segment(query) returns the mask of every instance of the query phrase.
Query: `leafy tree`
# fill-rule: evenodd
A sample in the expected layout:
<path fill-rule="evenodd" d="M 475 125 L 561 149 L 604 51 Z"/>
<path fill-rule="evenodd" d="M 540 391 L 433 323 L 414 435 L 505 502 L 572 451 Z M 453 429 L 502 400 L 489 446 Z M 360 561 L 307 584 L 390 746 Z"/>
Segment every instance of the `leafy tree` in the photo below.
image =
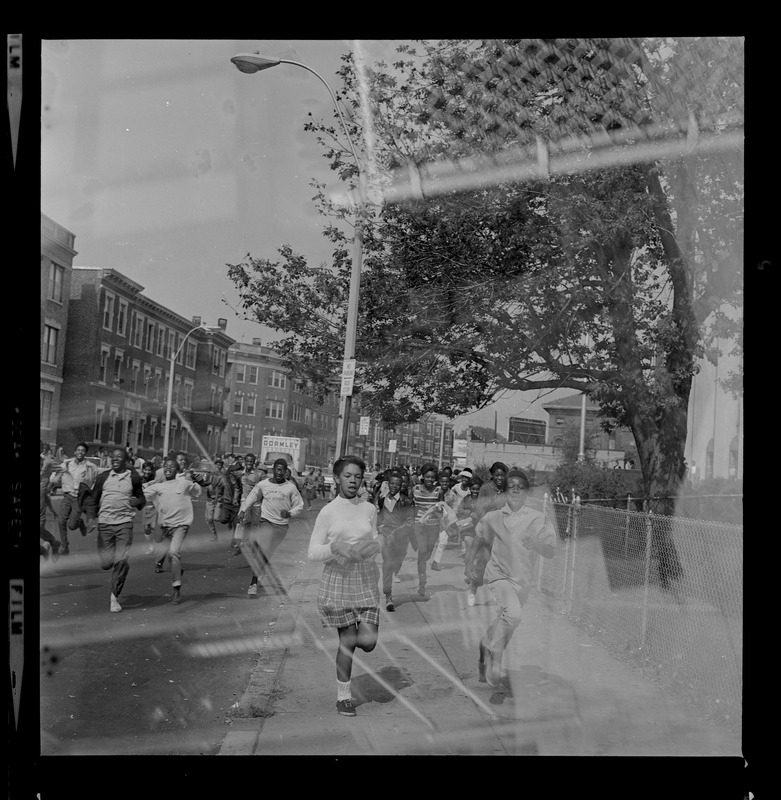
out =
<path fill-rule="evenodd" d="M 633 431 L 646 495 L 674 498 L 685 473 L 684 452 L 689 391 L 699 355 L 715 356 L 719 340 L 732 333 L 740 347 L 742 216 L 742 163 L 730 152 L 693 150 L 680 158 L 634 157 L 631 149 L 650 137 L 653 124 L 686 130 L 692 142 L 697 131 L 724 132 L 723 115 L 742 117 L 742 40 L 553 40 L 449 41 L 400 47 L 400 60 L 358 73 L 350 55 L 341 67 L 342 96 L 352 107 L 353 140 L 370 124 L 372 148 L 360 175 L 333 124 L 310 122 L 336 172 L 352 184 L 371 182 L 373 172 L 404 167 L 459 161 L 463 186 L 450 191 L 444 177 L 428 197 L 375 206 L 365 192 L 364 267 L 356 358 L 365 362 L 356 380 L 362 407 L 392 424 L 435 412 L 452 417 L 488 405 L 500 391 L 566 388 L 586 392 L 600 404 L 603 427 L 625 425 Z M 323 232 L 335 245 L 331 265 L 312 268 L 286 244 L 278 261 L 251 257 L 228 268 L 247 315 L 286 334 L 276 345 L 296 374 L 310 378 L 321 398 L 330 388 L 341 357 L 350 268 L 350 208 L 334 206 L 317 185 L 319 205 L 329 220 Z M 513 153 L 562 154 L 572 161 L 569 170 L 521 181 L 513 178 Z M 599 154 L 594 138 L 621 134 L 623 143 L 600 169 L 587 168 Z M 361 86 L 370 86 L 371 120 L 365 118 Z"/>

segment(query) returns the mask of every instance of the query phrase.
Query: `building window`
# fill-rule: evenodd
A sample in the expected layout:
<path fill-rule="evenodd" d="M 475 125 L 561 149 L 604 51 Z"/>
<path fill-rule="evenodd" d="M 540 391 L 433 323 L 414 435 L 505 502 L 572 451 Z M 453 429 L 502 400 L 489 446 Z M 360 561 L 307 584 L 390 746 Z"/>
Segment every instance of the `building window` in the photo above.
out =
<path fill-rule="evenodd" d="M 154 390 L 153 397 L 155 401 L 159 402 L 161 398 L 160 399 L 161 381 L 161 370 L 157 369 L 156 368 L 154 376 Z"/>
<path fill-rule="evenodd" d="M 112 325 L 114 309 L 114 296 L 108 293 L 106 293 L 104 297 L 103 318 L 103 329 L 112 330 Z"/>
<path fill-rule="evenodd" d="M 50 429 L 52 426 L 52 414 L 53 400 L 54 392 L 42 389 L 40 391 L 40 426 L 45 429 Z"/>
<path fill-rule="evenodd" d="M 302 406 L 295 402 L 292 406 L 291 413 L 292 417 L 292 421 L 297 422 L 301 422 L 302 412 Z"/>
<path fill-rule="evenodd" d="M 61 303 L 63 295 L 63 287 L 65 268 L 51 261 L 49 263 L 49 274 L 48 299 Z"/>
<path fill-rule="evenodd" d="M 57 328 L 51 325 L 44 325 L 41 356 L 42 361 L 48 364 L 56 364 L 57 354 L 58 334 L 59 332 Z"/>
<path fill-rule="evenodd" d="M 144 368 L 144 384 L 143 395 L 148 398 L 149 397 L 150 385 L 152 381 L 152 372 L 150 367 L 146 366 Z"/>
<path fill-rule="evenodd" d="M 122 366 L 123 354 L 121 351 L 117 350 L 114 357 L 114 371 L 113 380 L 114 384 L 119 384 L 121 380 L 121 370 Z"/>
<path fill-rule="evenodd" d="M 556 420 L 556 425 L 559 426 L 563 426 L 564 424 L 564 418 L 562 417 L 557 417 Z"/>
<path fill-rule="evenodd" d="M 176 332 L 169 329 L 167 339 L 166 352 L 165 356 L 169 361 L 175 352 Z"/>
<path fill-rule="evenodd" d="M 156 352 L 157 356 L 164 357 L 165 341 L 165 334 L 166 330 L 163 326 L 157 325 L 157 345 Z"/>
<path fill-rule="evenodd" d="M 158 419 L 155 417 L 150 417 L 150 448 L 154 450 L 156 446 L 156 438 L 158 423 Z"/>
<path fill-rule="evenodd" d="M 220 377 L 224 377 L 225 375 L 227 360 L 227 353 L 224 349 L 219 351 L 220 356 L 219 367 L 219 373 Z"/>
<path fill-rule="evenodd" d="M 128 305 L 127 301 L 120 299 L 118 302 L 117 329 L 117 334 L 124 337 L 127 333 L 128 309 Z"/>
<path fill-rule="evenodd" d="M 155 324 L 151 321 L 147 321 L 146 326 L 146 333 L 145 338 L 144 347 L 148 352 L 153 353 Z"/>
<path fill-rule="evenodd" d="M 265 416 L 269 418 L 278 419 L 284 419 L 284 403 L 272 400 L 268 400 L 266 405 Z"/>
<path fill-rule="evenodd" d="M 242 436 L 241 447 L 253 447 L 254 432 L 254 428 L 252 426 L 248 426 L 243 429 Z"/>
<path fill-rule="evenodd" d="M 245 383 L 245 364 L 235 364 L 235 378 L 236 382 Z"/>
<path fill-rule="evenodd" d="M 143 347 L 144 324 L 145 320 L 144 316 L 136 313 L 134 313 L 133 340 L 133 345 L 139 349 Z"/>
<path fill-rule="evenodd" d="M 212 413 L 216 413 L 216 407 L 215 409 L 216 399 L 216 386 L 212 384 L 210 388 L 210 404 L 209 408 Z"/>
<path fill-rule="evenodd" d="M 311 425 L 312 421 L 312 412 L 310 408 L 306 407 L 304 409 L 304 423 L 307 425 Z"/>
<path fill-rule="evenodd" d="M 184 408 L 191 409 L 192 407 L 192 398 L 194 385 L 188 381 L 184 381 Z"/>
<path fill-rule="evenodd" d="M 530 418 L 520 418 L 510 417 L 509 424 L 508 438 L 510 442 L 517 442 L 525 444 L 542 445 L 545 441 L 545 422 Z"/>
<path fill-rule="evenodd" d="M 181 377 L 176 376 L 174 380 L 175 380 L 173 399 L 174 404 L 178 406 L 180 405 Z"/>
<path fill-rule="evenodd" d="M 186 355 L 185 366 L 188 368 L 194 369 L 196 365 L 197 349 L 197 343 L 190 341 L 188 341 L 186 345 Z"/>
<path fill-rule="evenodd" d="M 251 384 L 258 384 L 258 366 L 248 366 L 248 373 L 247 382 Z"/>
<path fill-rule="evenodd" d="M 137 394 L 139 391 L 140 362 L 134 360 L 132 367 L 132 382 L 131 389 L 132 393 Z"/>
<path fill-rule="evenodd" d="M 235 395 L 233 403 L 233 413 L 238 414 L 242 414 L 243 402 L 243 397 L 240 395 Z"/>
<path fill-rule="evenodd" d="M 245 414 L 255 416 L 255 409 L 256 399 L 253 397 L 247 397 L 246 400 L 246 405 Z"/>
<path fill-rule="evenodd" d="M 223 387 L 217 387 L 217 397 L 216 399 L 217 405 L 216 413 L 221 414 L 223 413 Z"/>
<path fill-rule="evenodd" d="M 110 352 L 108 348 L 102 348 L 99 366 L 98 382 L 104 384 L 107 382 L 107 371 Z"/>
<path fill-rule="evenodd" d="M 737 436 L 734 436 L 730 444 L 728 467 L 728 478 L 733 479 L 738 478 L 739 443 Z"/>
<path fill-rule="evenodd" d="M 268 377 L 268 385 L 274 388 L 285 389 L 286 387 L 286 375 L 283 373 L 276 370 L 272 370 Z"/>
<path fill-rule="evenodd" d="M 109 437 L 108 439 L 109 443 L 118 443 L 118 432 L 117 428 L 118 414 L 118 407 L 110 407 L 109 433 Z"/>
<path fill-rule="evenodd" d="M 102 429 L 104 410 L 104 405 L 96 405 L 95 418 L 94 440 L 100 442 L 102 441 Z"/>

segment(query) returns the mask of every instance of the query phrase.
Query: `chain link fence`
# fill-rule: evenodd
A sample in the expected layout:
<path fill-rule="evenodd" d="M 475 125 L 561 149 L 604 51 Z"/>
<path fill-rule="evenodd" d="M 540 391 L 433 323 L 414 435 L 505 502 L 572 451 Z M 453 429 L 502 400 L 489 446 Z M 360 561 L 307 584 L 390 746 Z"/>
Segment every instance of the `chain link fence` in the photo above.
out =
<path fill-rule="evenodd" d="M 560 540 L 553 559 L 538 559 L 537 590 L 562 601 L 561 611 L 617 654 L 627 658 L 686 701 L 695 704 L 712 719 L 727 724 L 739 724 L 742 714 L 743 570 L 743 526 L 580 504 L 551 503 L 546 500 L 547 511 L 554 516 Z"/>

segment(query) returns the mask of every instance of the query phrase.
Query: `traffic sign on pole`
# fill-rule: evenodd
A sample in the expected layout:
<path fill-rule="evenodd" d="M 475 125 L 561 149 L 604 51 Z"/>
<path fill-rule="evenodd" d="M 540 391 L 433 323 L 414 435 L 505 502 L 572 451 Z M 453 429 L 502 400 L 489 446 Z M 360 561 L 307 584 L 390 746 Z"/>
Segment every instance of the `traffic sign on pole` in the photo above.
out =
<path fill-rule="evenodd" d="M 364 436 L 369 435 L 370 420 L 370 416 L 361 416 L 360 419 L 359 435 Z"/>

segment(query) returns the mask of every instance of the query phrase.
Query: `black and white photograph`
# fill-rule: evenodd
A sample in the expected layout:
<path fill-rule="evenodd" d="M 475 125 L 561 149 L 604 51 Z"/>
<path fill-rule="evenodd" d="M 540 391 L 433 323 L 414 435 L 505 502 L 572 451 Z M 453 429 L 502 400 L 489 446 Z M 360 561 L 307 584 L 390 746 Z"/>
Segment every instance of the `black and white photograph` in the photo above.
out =
<path fill-rule="evenodd" d="M 38 559 L 24 586 L 25 654 L 25 684 L 15 683 L 13 625 L 10 727 L 18 722 L 24 691 L 37 699 L 37 763 L 93 756 L 319 756 L 335 763 L 362 756 L 525 756 L 554 767 L 545 757 L 683 760 L 744 765 L 744 184 L 745 36 L 420 39 L 39 38 L 9 37 L 9 115 L 13 136 L 15 96 L 40 128 L 40 530 Z M 23 67 L 40 70 L 40 95 L 21 98 L 10 64 L 16 47 Z"/>

